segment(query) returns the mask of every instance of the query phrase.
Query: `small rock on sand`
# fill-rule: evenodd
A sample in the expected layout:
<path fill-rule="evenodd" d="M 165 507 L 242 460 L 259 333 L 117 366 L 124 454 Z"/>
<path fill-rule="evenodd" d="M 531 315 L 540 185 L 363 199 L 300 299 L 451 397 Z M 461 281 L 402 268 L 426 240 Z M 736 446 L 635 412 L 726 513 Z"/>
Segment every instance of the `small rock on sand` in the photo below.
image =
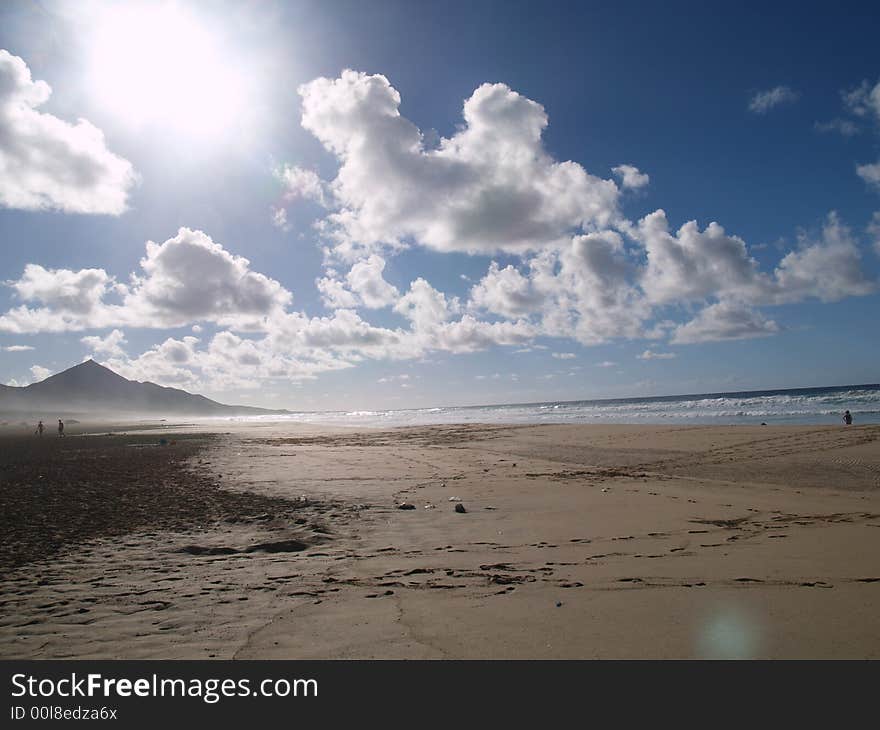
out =
<path fill-rule="evenodd" d="M 464 506 L 460 503 L 459 503 L 455 505 L 455 512 L 463 514 L 467 512 L 467 511 Z"/>
<path fill-rule="evenodd" d="M 405 503 L 405 502 L 398 505 L 397 506 L 398 509 L 403 510 L 414 510 L 416 506 L 410 503 Z"/>

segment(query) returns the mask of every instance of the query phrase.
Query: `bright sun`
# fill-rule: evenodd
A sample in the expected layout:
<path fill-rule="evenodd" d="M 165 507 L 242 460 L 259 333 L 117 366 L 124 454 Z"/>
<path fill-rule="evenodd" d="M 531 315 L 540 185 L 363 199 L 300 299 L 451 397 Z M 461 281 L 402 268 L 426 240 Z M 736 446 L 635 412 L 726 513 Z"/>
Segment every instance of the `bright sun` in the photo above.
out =
<path fill-rule="evenodd" d="M 152 124 L 191 136 L 215 138 L 237 124 L 244 110 L 246 86 L 241 71 L 234 66 L 235 60 L 203 25 L 179 8 L 170 5 L 120 6 L 105 11 L 96 24 L 92 47 L 90 82 L 100 102 L 136 126 Z"/>

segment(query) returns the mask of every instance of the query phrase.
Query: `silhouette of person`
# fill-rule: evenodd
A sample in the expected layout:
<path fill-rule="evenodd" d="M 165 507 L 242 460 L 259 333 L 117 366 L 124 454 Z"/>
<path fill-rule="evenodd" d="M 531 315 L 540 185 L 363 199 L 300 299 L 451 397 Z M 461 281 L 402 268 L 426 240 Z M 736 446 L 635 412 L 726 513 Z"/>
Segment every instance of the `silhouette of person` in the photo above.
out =
<path fill-rule="evenodd" d="M 58 425 L 58 431 L 59 437 L 63 437 L 64 435 L 64 425 L 63 421 L 59 418 Z"/>
<path fill-rule="evenodd" d="M 39 436 L 43 436 L 44 426 L 42 420 L 40 420 L 37 426 L 37 432 Z"/>
<path fill-rule="evenodd" d="M 846 425 L 851 425 L 853 421 L 852 415 L 851 414 L 849 410 L 846 410 L 843 416 L 843 420 Z"/>

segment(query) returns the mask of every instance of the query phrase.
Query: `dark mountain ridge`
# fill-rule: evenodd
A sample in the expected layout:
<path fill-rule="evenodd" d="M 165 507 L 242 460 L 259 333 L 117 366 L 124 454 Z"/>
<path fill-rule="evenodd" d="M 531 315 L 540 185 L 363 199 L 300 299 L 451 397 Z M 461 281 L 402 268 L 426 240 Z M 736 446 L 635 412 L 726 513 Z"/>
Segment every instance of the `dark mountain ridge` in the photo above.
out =
<path fill-rule="evenodd" d="M 111 415 L 130 414 L 204 416 L 278 414 L 288 412 L 254 407 L 222 404 L 202 396 L 175 388 L 160 386 L 151 382 L 141 382 L 129 380 L 92 360 L 87 361 L 26 387 L 0 386 L 0 414 L 19 414 L 68 413 Z"/>

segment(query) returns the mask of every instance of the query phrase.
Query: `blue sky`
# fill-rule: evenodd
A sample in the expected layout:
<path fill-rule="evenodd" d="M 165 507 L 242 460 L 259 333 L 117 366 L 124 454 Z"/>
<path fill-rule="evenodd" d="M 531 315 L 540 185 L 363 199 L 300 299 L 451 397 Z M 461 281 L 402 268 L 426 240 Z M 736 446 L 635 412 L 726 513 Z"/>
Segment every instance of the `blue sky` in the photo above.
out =
<path fill-rule="evenodd" d="M 797 4 L 716 6 L 706 3 L 354 3 L 6 3 L 0 10 L 0 228 L 0 383 L 25 384 L 92 356 L 129 377 L 178 386 L 224 400 L 311 410 L 551 400 L 877 382 L 880 255 L 880 13 L 863 3 L 828 9 Z"/>

